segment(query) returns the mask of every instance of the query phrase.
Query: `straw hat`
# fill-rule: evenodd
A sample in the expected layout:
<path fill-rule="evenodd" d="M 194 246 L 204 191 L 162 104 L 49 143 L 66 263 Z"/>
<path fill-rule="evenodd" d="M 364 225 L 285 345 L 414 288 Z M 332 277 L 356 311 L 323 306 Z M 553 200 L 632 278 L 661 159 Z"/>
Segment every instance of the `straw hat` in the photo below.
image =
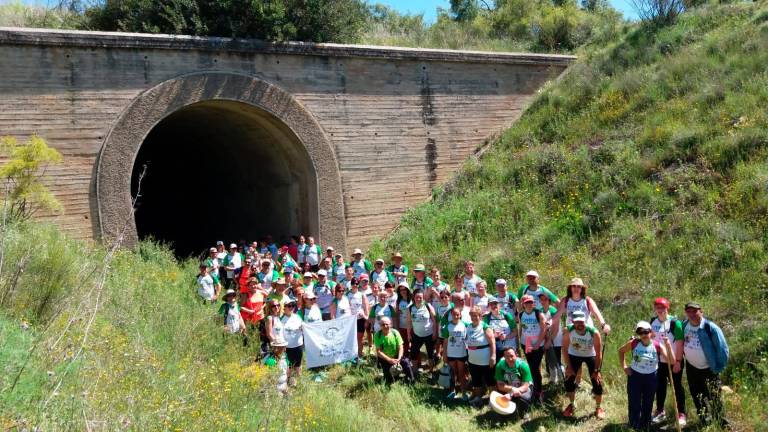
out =
<path fill-rule="evenodd" d="M 506 396 L 496 391 L 492 391 L 489 398 L 489 404 L 493 411 L 501 415 L 509 415 L 515 412 L 516 408 L 516 404 L 506 398 Z"/>

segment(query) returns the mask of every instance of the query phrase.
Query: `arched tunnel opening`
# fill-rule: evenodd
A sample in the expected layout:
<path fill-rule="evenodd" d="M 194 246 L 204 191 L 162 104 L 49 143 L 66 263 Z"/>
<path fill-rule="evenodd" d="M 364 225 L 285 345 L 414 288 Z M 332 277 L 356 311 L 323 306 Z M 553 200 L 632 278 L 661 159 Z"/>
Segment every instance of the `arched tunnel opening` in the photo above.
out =
<path fill-rule="evenodd" d="M 199 254 L 219 240 L 227 242 L 254 241 L 269 235 L 277 241 L 287 241 L 291 235 L 317 232 L 318 224 L 316 172 L 304 146 L 290 129 L 275 116 L 254 106 L 238 102 L 217 100 L 197 103 L 178 110 L 159 122 L 145 138 L 133 166 L 131 191 L 134 198 L 139 194 L 135 216 L 136 228 L 140 239 L 153 238 L 170 245 L 179 258 Z"/>

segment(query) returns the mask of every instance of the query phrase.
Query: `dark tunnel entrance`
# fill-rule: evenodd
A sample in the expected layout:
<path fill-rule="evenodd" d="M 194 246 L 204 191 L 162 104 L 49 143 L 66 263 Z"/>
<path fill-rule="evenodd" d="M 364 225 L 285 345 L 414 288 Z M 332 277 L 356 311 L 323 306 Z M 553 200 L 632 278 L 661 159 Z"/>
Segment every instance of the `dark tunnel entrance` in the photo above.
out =
<path fill-rule="evenodd" d="M 206 101 L 182 108 L 159 122 L 144 140 L 133 166 L 131 187 L 132 197 L 136 196 L 139 184 L 138 179 L 144 165 L 148 167 L 141 183 L 141 195 L 137 201 L 135 219 L 139 239 L 151 237 L 170 244 L 179 257 L 197 255 L 218 240 L 228 242 L 257 240 L 268 234 L 278 241 L 286 241 L 290 235 L 301 233 L 317 233 L 318 223 L 316 174 L 311 161 L 303 145 L 288 127 L 273 115 L 251 105 L 229 101 Z"/>

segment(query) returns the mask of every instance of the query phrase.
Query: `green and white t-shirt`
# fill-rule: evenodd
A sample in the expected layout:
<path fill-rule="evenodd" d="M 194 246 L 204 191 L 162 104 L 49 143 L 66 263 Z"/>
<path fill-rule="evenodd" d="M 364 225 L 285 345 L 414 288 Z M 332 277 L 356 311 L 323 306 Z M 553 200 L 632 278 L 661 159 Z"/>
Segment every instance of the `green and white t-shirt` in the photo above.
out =
<path fill-rule="evenodd" d="M 514 316 L 509 313 L 500 311 L 500 315 L 496 316 L 491 313 L 485 316 L 484 320 L 494 332 L 495 336 L 497 333 L 504 336 L 505 340 L 500 340 L 497 335 L 496 344 L 497 350 L 508 348 L 516 348 L 517 343 L 516 336 L 516 322 Z"/>
<path fill-rule="evenodd" d="M 629 367 L 634 371 L 643 374 L 650 374 L 658 371 L 659 355 L 661 351 L 660 345 L 655 340 L 651 340 L 648 345 L 645 345 L 638 339 L 633 340 L 631 345 L 632 349 L 632 361 Z"/>
<path fill-rule="evenodd" d="M 662 322 L 656 316 L 650 323 L 653 331 L 655 335 L 655 339 L 659 344 L 663 344 L 663 337 L 667 336 L 671 342 L 682 340 L 684 340 L 684 335 L 682 321 L 678 320 L 673 316 L 668 316 L 666 321 Z M 663 363 L 667 363 L 667 359 L 665 355 L 662 354 L 659 360 Z"/>
<path fill-rule="evenodd" d="M 413 305 L 411 305 L 408 310 L 410 314 L 413 333 L 419 337 L 423 337 L 432 336 L 434 333 L 434 323 L 431 317 L 427 303 L 425 301 L 420 308 Z"/>
<path fill-rule="evenodd" d="M 341 299 L 337 298 L 333 298 L 333 302 L 336 306 L 335 318 L 340 318 L 348 316 L 352 314 L 352 309 L 349 300 L 346 296 L 342 296 Z"/>
<path fill-rule="evenodd" d="M 521 387 L 525 382 L 529 384 L 528 390 L 520 397 L 529 401 L 532 397 L 533 380 L 529 365 L 523 360 L 519 358 L 516 358 L 513 366 L 509 366 L 506 359 L 502 358 L 497 364 L 495 370 L 495 380 L 499 382 L 503 382 L 513 387 Z"/>
<path fill-rule="evenodd" d="M 468 291 L 473 298 L 477 292 L 476 287 L 476 284 L 483 280 L 477 274 L 473 274 L 471 277 L 464 275 L 463 282 L 464 289 Z"/>
<path fill-rule="evenodd" d="M 412 283 L 411 284 L 411 289 L 414 291 L 418 289 L 423 290 L 421 291 L 426 291 L 426 289 L 433 286 L 433 282 L 431 278 L 427 277 L 426 277 L 421 281 L 419 281 L 414 278 Z"/>
<path fill-rule="evenodd" d="M 485 332 L 489 327 L 484 321 L 480 321 L 479 326 L 474 326 L 471 322 L 467 327 L 467 338 L 468 362 L 475 365 L 489 365 L 491 354 L 489 342 Z"/>
<path fill-rule="evenodd" d="M 592 357 L 596 356 L 594 344 L 594 335 L 597 331 L 593 326 L 587 325 L 584 335 L 579 334 L 574 325 L 569 325 L 566 330 L 569 332 L 570 342 L 568 349 L 568 354 L 572 356 L 583 357 Z"/>
<path fill-rule="evenodd" d="M 408 274 L 409 270 L 407 266 L 403 264 L 396 266 L 393 264 L 387 268 L 387 271 L 393 275 L 393 277 L 395 272 L 406 274 L 402 276 L 395 277 L 395 284 L 399 284 L 406 281 Z"/>
<path fill-rule="evenodd" d="M 460 320 L 457 324 L 450 322 L 447 325 L 443 326 L 442 333 L 442 338 L 447 340 L 446 356 L 453 358 L 462 358 L 467 356 L 466 342 L 468 333 L 468 324 Z"/>
<path fill-rule="evenodd" d="M 375 320 L 374 325 L 374 331 L 377 332 L 381 330 L 380 322 L 383 317 L 389 317 L 391 320 L 394 315 L 395 311 L 393 307 L 386 305 L 382 306 L 382 305 L 378 303 L 373 307 L 372 307 L 370 312 L 369 317 Z"/>
<path fill-rule="evenodd" d="M 531 290 L 528 284 L 525 284 L 520 287 L 517 298 L 521 298 L 525 295 L 530 295 L 534 298 L 535 308 L 541 310 L 542 306 L 539 297 L 542 293 L 546 294 L 554 305 L 558 300 L 557 296 L 552 293 L 552 292 L 542 285 L 538 285 L 536 290 Z"/>
<path fill-rule="evenodd" d="M 538 340 L 541 330 L 541 326 L 539 320 L 540 312 L 534 309 L 530 314 L 524 311 L 520 313 L 519 318 L 521 326 L 521 344 L 526 347 L 530 345 L 533 349 L 537 349 L 544 344 L 544 340 Z M 530 340 L 530 342 L 526 341 Z"/>

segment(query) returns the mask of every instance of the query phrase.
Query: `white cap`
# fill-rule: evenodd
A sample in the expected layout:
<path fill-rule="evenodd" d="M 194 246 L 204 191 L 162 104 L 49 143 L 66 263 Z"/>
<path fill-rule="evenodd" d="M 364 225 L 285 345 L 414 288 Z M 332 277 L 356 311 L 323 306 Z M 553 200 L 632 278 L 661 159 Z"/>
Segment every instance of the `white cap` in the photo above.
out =
<path fill-rule="evenodd" d="M 317 271 L 317 276 L 327 276 L 327 273 L 325 269 L 321 269 Z"/>
<path fill-rule="evenodd" d="M 381 258 L 379 258 L 375 260 L 375 263 L 382 263 L 382 264 L 386 262 Z"/>
<path fill-rule="evenodd" d="M 362 254 L 362 250 L 358 248 L 355 248 L 353 251 L 353 255 L 360 254 Z"/>
<path fill-rule="evenodd" d="M 530 270 L 526 275 L 526 277 L 531 276 L 537 277 L 537 278 L 541 276 L 534 270 Z"/>
<path fill-rule="evenodd" d="M 507 285 L 507 281 L 504 279 L 500 278 L 495 281 L 496 286 L 497 285 L 502 285 L 506 286 Z"/>
<path fill-rule="evenodd" d="M 636 330 L 641 329 L 648 330 L 652 330 L 650 323 L 649 323 L 646 321 L 639 321 L 636 326 L 635 329 Z"/>
<path fill-rule="evenodd" d="M 404 288 L 410 289 L 410 286 L 408 282 L 407 281 L 403 281 L 398 284 L 398 288 L 401 287 L 406 287 Z"/>
<path fill-rule="evenodd" d="M 231 295 L 235 295 L 237 293 L 232 289 L 228 289 L 225 293 L 224 297 Z"/>
<path fill-rule="evenodd" d="M 334 251 L 334 248 L 332 246 L 328 246 L 326 249 L 326 251 Z"/>
<path fill-rule="evenodd" d="M 309 291 L 304 293 L 304 298 L 308 299 L 317 298 L 316 294 L 312 291 Z"/>
<path fill-rule="evenodd" d="M 303 277 L 307 278 L 308 276 L 309 278 L 313 277 L 313 273 L 309 272 L 305 272 L 303 275 Z"/>
<path fill-rule="evenodd" d="M 586 316 L 584 312 L 580 310 L 578 310 L 573 312 L 572 317 L 572 321 L 575 322 L 579 321 L 584 322 L 586 322 Z"/>
<path fill-rule="evenodd" d="M 237 248 L 237 244 L 233 243 L 229 245 L 230 249 L 233 248 Z"/>
<path fill-rule="evenodd" d="M 214 247 L 212 247 L 208 250 L 211 252 L 217 252 L 217 249 Z"/>

